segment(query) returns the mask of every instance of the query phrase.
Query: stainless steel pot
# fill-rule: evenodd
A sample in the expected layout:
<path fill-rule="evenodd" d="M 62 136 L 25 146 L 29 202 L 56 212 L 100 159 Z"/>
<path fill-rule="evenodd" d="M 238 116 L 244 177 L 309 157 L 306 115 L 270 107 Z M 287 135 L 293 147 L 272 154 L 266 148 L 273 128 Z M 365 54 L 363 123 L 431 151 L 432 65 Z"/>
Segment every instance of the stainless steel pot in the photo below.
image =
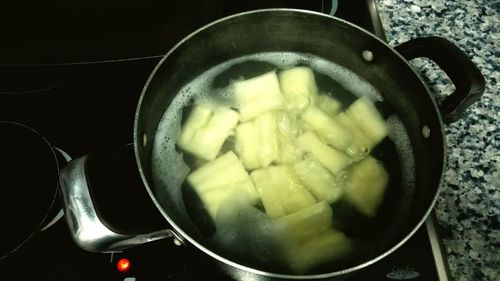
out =
<path fill-rule="evenodd" d="M 134 127 L 134 148 L 138 168 L 145 186 L 154 203 L 171 227 L 171 232 L 182 242 L 195 247 L 211 261 L 238 280 L 298 279 L 302 280 L 343 278 L 387 256 L 408 240 L 423 223 L 433 206 L 438 196 L 446 153 L 443 130 L 443 121 L 452 122 L 473 102 L 479 99 L 484 90 L 484 79 L 479 71 L 459 49 L 447 40 L 437 37 L 416 39 L 394 48 L 359 27 L 337 18 L 313 12 L 287 9 L 270 9 L 243 13 L 222 19 L 208 25 L 191 34 L 169 51 L 159 63 L 149 78 L 143 90 L 137 109 Z M 159 122 L 178 91 L 195 77 L 212 67 L 232 59 L 251 54 L 274 51 L 307 53 L 334 62 L 351 70 L 366 80 L 381 91 L 385 105 L 400 117 L 411 142 L 414 158 L 416 180 L 413 184 L 402 185 L 395 206 L 383 214 L 385 228 L 375 235 L 385 241 L 376 249 L 354 263 L 342 268 L 336 267 L 308 275 L 294 275 L 273 271 L 273 264 L 262 268 L 255 268 L 235 259 L 220 254 L 208 246 L 190 219 L 183 206 L 182 201 L 167 180 L 160 184 L 153 179 L 152 168 L 169 170 L 169 163 L 160 164 L 152 160 L 153 145 Z M 430 57 L 449 75 L 457 90 L 437 105 L 422 81 L 406 60 L 415 57 Z M 61 178 L 66 185 L 71 184 L 71 168 Z"/>

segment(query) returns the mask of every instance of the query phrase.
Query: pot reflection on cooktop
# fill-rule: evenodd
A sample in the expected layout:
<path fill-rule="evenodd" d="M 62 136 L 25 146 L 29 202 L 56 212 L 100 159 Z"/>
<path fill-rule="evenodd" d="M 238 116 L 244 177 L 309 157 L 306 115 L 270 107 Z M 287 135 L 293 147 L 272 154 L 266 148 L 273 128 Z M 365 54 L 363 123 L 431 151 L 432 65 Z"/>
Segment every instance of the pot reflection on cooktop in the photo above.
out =
<path fill-rule="evenodd" d="M 277 8 L 283 7 L 301 9 L 309 10 L 329 14 L 332 8 L 337 6 L 337 0 L 262 0 L 246 1 L 224 0 L 218 0 L 221 2 L 220 5 L 213 5 L 214 1 L 204 1 L 209 5 L 218 10 L 220 15 L 228 15 L 234 13 L 252 10 L 254 9 Z"/>

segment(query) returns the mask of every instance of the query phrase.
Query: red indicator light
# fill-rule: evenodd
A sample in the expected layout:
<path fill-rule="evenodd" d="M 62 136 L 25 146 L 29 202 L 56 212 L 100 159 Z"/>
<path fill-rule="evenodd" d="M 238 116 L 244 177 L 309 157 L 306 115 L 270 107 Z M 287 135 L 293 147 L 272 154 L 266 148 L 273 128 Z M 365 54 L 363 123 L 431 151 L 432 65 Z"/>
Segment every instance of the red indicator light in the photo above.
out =
<path fill-rule="evenodd" d="M 129 270 L 130 268 L 130 261 L 124 257 L 117 262 L 117 269 L 121 272 L 125 272 Z"/>

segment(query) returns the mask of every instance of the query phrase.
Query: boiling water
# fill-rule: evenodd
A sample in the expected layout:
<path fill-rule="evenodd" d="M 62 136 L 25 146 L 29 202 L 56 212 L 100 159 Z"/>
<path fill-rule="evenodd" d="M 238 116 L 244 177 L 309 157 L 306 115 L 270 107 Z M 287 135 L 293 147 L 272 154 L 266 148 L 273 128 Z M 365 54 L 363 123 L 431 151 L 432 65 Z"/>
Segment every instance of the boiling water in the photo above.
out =
<path fill-rule="evenodd" d="M 173 205 L 173 209 L 184 215 L 190 213 L 189 217 L 199 232 L 193 233 L 195 237 L 206 240 L 201 242 L 222 255 L 240 261 L 245 264 L 264 270 L 288 274 L 286 267 L 280 267 L 274 252 L 273 230 L 265 214 L 253 207 L 244 204 L 235 197 L 228 207 L 238 211 L 239 220 L 229 215 L 221 219 L 227 223 L 226 228 L 217 230 L 216 225 L 201 208 L 201 204 L 192 191 L 184 182 L 192 167 L 200 165 L 176 148 L 176 142 L 180 135 L 182 121 L 193 104 L 208 102 L 233 107 L 233 92 L 229 84 L 235 80 L 247 79 L 274 69 L 284 69 L 297 65 L 308 65 L 315 71 L 315 77 L 320 91 L 332 93 L 346 107 L 358 97 L 367 96 L 373 100 L 383 101 L 381 93 L 370 84 L 351 71 L 329 61 L 308 54 L 294 53 L 277 53 L 271 52 L 251 55 L 234 59 L 213 67 L 187 84 L 180 90 L 167 109 L 159 124 L 154 141 L 152 155 L 152 171 L 155 189 L 167 190 L 168 204 Z M 363 218 L 345 203 L 341 201 L 331 206 L 336 217 L 334 226 L 355 239 L 359 245 L 346 261 L 337 261 L 335 265 L 317 269 L 320 272 L 327 272 L 355 264 L 360 261 L 355 254 L 366 258 L 368 253 L 375 255 L 379 249 L 373 245 L 385 245 L 397 234 L 397 226 L 403 222 L 406 214 L 402 206 L 409 206 L 415 183 L 414 159 L 409 138 L 401 121 L 383 103 L 378 102 L 379 109 L 387 120 L 391 130 L 389 136 L 371 154 L 376 158 L 381 160 L 390 175 L 390 180 L 383 203 L 376 218 L 371 220 Z"/>

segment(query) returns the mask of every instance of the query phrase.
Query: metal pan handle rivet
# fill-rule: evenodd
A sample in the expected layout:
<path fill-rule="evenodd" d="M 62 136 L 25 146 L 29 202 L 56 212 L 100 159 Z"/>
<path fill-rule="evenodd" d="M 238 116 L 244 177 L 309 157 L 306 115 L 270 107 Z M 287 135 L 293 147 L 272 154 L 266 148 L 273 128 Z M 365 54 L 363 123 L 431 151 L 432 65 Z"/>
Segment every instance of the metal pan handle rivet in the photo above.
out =
<path fill-rule="evenodd" d="M 429 138 L 430 134 L 430 128 L 426 125 L 425 124 L 422 128 L 422 134 L 424 138 Z"/>
<path fill-rule="evenodd" d="M 374 58 L 374 55 L 372 51 L 368 50 L 363 50 L 361 55 L 364 60 L 368 62 L 372 62 Z"/>
<path fill-rule="evenodd" d="M 181 246 L 184 245 L 182 241 L 179 239 L 174 237 L 173 239 L 173 243 L 177 246 Z"/>

